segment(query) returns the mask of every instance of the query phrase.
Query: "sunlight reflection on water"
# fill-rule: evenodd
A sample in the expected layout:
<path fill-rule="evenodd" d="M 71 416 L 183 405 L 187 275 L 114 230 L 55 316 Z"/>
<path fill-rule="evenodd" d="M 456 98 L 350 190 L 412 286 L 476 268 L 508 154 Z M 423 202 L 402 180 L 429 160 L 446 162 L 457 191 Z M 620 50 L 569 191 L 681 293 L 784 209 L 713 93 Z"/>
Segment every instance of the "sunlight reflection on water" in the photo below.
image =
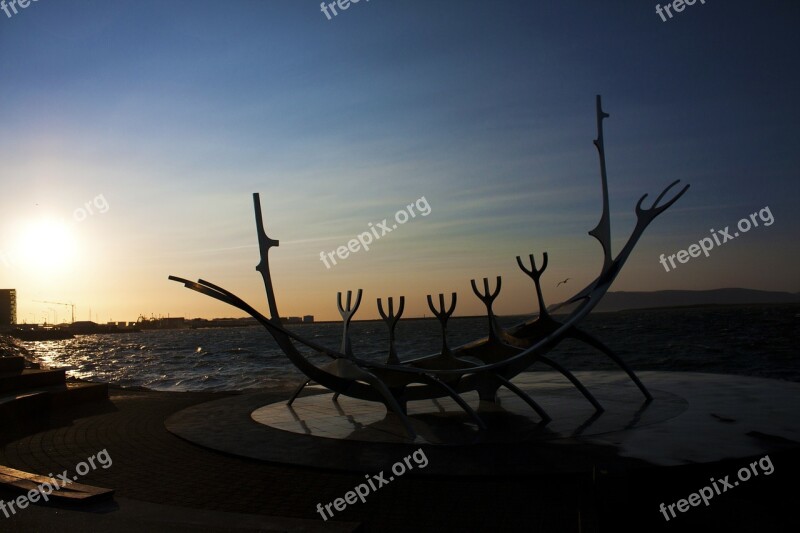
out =
<path fill-rule="evenodd" d="M 68 340 L 24 343 L 43 364 L 67 369 L 69 376 L 87 380 L 170 391 L 203 390 L 214 391 L 269 387 L 302 380 L 302 376 L 290 363 L 265 331 L 259 327 L 146 331 L 135 333 L 79 336 Z M 796 349 L 800 324 L 795 308 L 776 306 L 714 309 L 693 308 L 594 314 L 584 322 L 584 329 L 602 339 L 636 370 L 698 371 L 752 375 L 800 381 L 800 365 Z M 433 353 L 441 347 L 438 323 L 432 320 L 400 321 L 397 329 L 398 351 L 402 358 Z M 365 359 L 384 360 L 388 339 L 385 326 L 379 322 L 353 323 L 352 334 L 354 352 Z M 566 341 L 552 354 L 572 370 L 615 369 L 614 365 L 603 356 L 574 341 Z M 475 339 L 487 330 L 486 318 L 453 319 L 448 327 L 448 339 L 452 347 Z M 340 346 L 341 323 L 291 326 L 298 334 L 336 349 Z M 518 322 L 518 318 L 503 319 L 506 325 Z"/>

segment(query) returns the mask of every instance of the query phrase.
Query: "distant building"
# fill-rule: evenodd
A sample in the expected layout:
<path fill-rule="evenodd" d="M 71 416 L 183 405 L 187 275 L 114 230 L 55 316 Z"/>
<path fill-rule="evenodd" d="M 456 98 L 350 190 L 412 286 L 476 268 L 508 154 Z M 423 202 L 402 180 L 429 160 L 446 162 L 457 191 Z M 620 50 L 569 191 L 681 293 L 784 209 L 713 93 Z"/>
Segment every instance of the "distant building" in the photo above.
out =
<path fill-rule="evenodd" d="M 159 327 L 163 329 L 178 329 L 186 327 L 185 321 L 185 317 L 168 317 L 159 319 Z"/>
<path fill-rule="evenodd" d="M 0 289 L 0 326 L 9 326 L 17 323 L 16 312 L 17 314 L 16 305 L 16 289 Z"/>
<path fill-rule="evenodd" d="M 92 321 L 75 321 L 69 325 L 69 329 L 71 333 L 86 334 L 90 334 L 98 332 L 99 326 L 98 324 Z"/>
<path fill-rule="evenodd" d="M 181 329 L 189 326 L 184 317 L 170 317 L 150 318 L 148 319 L 141 315 L 135 324 L 135 328 L 144 329 Z"/>
<path fill-rule="evenodd" d="M 288 324 L 313 323 L 314 319 L 314 315 L 306 315 L 302 317 L 293 316 L 285 317 L 280 317 L 282 322 Z"/>

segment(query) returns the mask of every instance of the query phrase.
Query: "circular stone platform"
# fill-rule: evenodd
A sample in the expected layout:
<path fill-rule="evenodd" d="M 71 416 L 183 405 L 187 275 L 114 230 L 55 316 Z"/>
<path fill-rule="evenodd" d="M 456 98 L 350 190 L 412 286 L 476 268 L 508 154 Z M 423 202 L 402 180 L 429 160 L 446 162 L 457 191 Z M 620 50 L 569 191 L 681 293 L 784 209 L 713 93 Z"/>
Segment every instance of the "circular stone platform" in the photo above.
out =
<path fill-rule="evenodd" d="M 520 398 L 503 387 L 499 390 L 499 403 L 480 402 L 476 392 L 461 394 L 462 398 L 473 407 L 490 430 L 481 432 L 476 422 L 450 398 L 409 402 L 408 413 L 411 423 L 419 437 L 415 442 L 436 445 L 466 445 L 484 443 L 514 443 L 593 435 L 662 422 L 678 415 L 687 409 L 687 402 L 678 396 L 662 390 L 652 390 L 655 401 L 647 404 L 643 395 L 634 387 L 592 380 L 591 391 L 606 410 L 600 413 L 559 374 L 528 373 L 517 377 L 514 383 L 533 397 L 553 419 L 544 425 L 537 413 Z M 340 396 L 335 403 L 331 392 L 297 399 L 291 407 L 284 402 L 277 402 L 257 409 L 251 415 L 254 421 L 272 428 L 317 437 L 368 442 L 407 443 L 407 435 L 397 416 L 389 413 L 381 404 Z"/>
<path fill-rule="evenodd" d="M 475 392 L 462 395 L 490 428 L 483 432 L 450 398 L 408 403 L 409 416 L 419 438 L 409 443 L 396 415 L 388 415 L 382 404 L 341 397 L 335 403 L 328 391 L 298 398 L 290 408 L 285 402 L 267 403 L 264 393 L 250 393 L 194 406 L 175 414 L 166 421 L 167 430 L 193 443 L 222 452 L 270 462 L 366 472 L 374 471 L 420 447 L 424 448 L 431 464 L 419 474 L 470 475 L 511 475 L 545 471 L 581 471 L 600 465 L 675 465 L 708 462 L 761 455 L 777 449 L 800 448 L 800 384 L 752 377 L 680 372 L 642 372 L 638 374 L 656 399 L 644 404 L 642 395 L 623 372 L 574 372 L 606 409 L 599 414 L 562 375 L 550 371 L 520 374 L 513 382 L 533 397 L 554 419 L 544 426 L 534 411 L 510 392 L 501 388 L 499 405 L 480 403 Z"/>

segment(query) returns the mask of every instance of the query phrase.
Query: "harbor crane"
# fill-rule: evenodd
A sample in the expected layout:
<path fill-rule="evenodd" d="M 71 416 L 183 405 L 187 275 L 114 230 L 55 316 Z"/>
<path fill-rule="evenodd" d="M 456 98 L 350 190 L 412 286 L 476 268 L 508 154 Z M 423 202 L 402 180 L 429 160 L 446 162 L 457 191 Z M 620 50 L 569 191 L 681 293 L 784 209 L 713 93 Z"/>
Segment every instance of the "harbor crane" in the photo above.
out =
<path fill-rule="evenodd" d="M 39 303 L 43 303 L 61 305 L 67 306 L 71 307 L 71 323 L 74 323 L 75 308 L 75 304 L 71 303 L 58 302 L 50 301 L 35 301 L 33 302 Z"/>

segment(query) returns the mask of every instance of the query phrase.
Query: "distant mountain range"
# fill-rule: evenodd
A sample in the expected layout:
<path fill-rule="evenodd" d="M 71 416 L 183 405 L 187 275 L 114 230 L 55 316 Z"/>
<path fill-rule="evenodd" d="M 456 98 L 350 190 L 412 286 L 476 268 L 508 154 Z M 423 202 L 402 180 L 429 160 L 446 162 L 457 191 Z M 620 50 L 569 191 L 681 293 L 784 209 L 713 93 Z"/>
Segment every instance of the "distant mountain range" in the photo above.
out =
<path fill-rule="evenodd" d="M 728 288 L 709 290 L 670 290 L 647 292 L 628 292 L 624 291 L 608 292 L 600 302 L 595 310 L 602 312 L 649 308 L 673 307 L 707 305 L 765 304 L 786 303 L 800 303 L 800 293 L 779 292 L 737 288 Z"/>

